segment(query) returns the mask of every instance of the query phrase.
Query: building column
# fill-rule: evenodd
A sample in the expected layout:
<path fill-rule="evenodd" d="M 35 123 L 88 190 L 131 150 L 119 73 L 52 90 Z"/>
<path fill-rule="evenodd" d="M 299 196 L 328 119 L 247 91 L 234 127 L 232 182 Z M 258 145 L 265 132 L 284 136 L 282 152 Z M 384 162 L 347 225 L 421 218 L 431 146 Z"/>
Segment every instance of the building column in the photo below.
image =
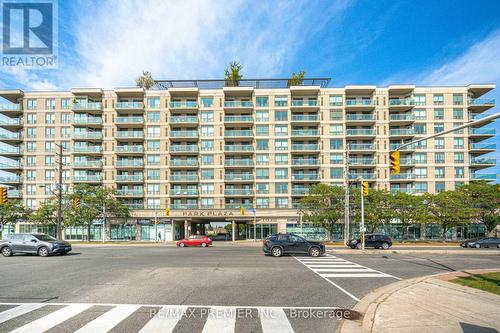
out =
<path fill-rule="evenodd" d="M 186 219 L 184 222 L 184 233 L 185 231 L 184 238 L 188 239 L 187 238 L 189 237 L 188 222 Z"/>
<path fill-rule="evenodd" d="M 235 242 L 235 222 L 233 219 L 232 224 L 232 241 Z"/>

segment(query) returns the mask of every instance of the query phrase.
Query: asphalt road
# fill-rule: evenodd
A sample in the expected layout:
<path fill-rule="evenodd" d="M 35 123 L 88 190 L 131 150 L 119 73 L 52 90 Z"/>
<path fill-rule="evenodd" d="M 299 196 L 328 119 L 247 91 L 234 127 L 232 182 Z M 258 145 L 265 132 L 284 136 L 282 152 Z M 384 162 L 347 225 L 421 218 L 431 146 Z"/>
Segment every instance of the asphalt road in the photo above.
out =
<path fill-rule="evenodd" d="M 74 251 L 66 256 L 54 256 L 47 258 L 23 255 L 0 259 L 0 304 L 0 328 L 0 332 L 35 332 L 43 326 L 50 332 L 140 332 L 159 332 L 165 332 L 169 324 L 174 332 L 216 332 L 225 326 L 238 332 L 334 332 L 338 322 L 335 318 L 309 318 L 323 315 L 332 316 L 332 308 L 351 308 L 358 300 L 375 288 L 403 279 L 456 270 L 500 267 L 500 254 L 483 256 L 470 253 L 466 255 L 420 254 L 399 254 L 388 251 L 380 254 L 335 254 L 316 259 L 302 256 L 274 258 L 263 255 L 258 247 L 175 248 L 171 247 L 122 247 L 114 246 L 92 247 L 75 246 Z M 301 307 L 323 308 L 303 313 Z M 164 312 L 170 309 L 182 309 L 186 312 Z M 152 317 L 161 308 L 159 315 Z M 36 303 L 25 305 L 10 304 Z"/>

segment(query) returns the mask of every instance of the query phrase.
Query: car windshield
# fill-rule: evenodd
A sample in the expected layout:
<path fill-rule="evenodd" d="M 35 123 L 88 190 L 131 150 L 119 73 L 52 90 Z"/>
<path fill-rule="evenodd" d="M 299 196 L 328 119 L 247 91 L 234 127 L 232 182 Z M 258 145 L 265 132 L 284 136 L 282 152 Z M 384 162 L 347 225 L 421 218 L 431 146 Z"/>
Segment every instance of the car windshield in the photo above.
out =
<path fill-rule="evenodd" d="M 41 241 L 55 241 L 58 240 L 53 237 L 45 234 L 38 234 L 36 235 L 32 235 L 36 238 Z"/>

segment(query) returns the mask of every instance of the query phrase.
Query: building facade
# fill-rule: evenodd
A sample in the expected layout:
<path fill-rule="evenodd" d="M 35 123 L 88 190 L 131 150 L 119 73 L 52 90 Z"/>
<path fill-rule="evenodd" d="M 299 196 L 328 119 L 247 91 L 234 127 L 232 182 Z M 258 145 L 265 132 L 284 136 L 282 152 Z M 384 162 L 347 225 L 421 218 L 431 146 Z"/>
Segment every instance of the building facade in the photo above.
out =
<path fill-rule="evenodd" d="M 2 184 L 9 187 L 9 198 L 21 198 L 27 207 L 35 208 L 52 195 L 57 182 L 56 146 L 63 146 L 63 188 L 80 183 L 101 185 L 116 189 L 116 196 L 132 209 L 132 218 L 108 224 L 107 237 L 113 239 L 153 239 L 160 233 L 169 240 L 195 233 L 204 233 L 208 222 L 227 222 L 239 229 L 242 238 L 261 238 L 270 233 L 297 229 L 300 217 L 297 210 L 300 198 L 306 194 L 310 186 L 319 182 L 344 186 L 344 168 L 348 157 L 350 180 L 361 176 L 374 188 L 417 194 L 455 189 L 458 185 L 477 179 L 495 180 L 495 175 L 477 171 L 496 165 L 495 159 L 483 155 L 495 151 L 495 144 L 482 141 L 495 136 L 495 130 L 486 126 L 457 131 L 401 150 L 401 174 L 391 177 L 389 169 L 389 152 L 402 144 L 427 135 L 452 128 L 481 117 L 483 112 L 495 106 L 495 100 L 479 98 L 496 87 L 492 83 L 457 87 L 420 87 L 412 85 L 393 85 L 386 87 L 354 85 L 337 88 L 328 87 L 329 79 L 306 80 L 299 86 L 288 86 L 286 80 L 242 80 L 239 86 L 226 87 L 223 81 L 157 81 L 151 91 L 138 88 L 96 89 L 74 89 L 58 92 L 26 92 L 19 90 L 0 90 L 5 103 L 0 105 L 0 127 Z M 87 231 L 68 228 L 65 238 L 78 239 Z M 102 226 L 97 223 L 93 228 L 93 239 L 102 238 Z"/>

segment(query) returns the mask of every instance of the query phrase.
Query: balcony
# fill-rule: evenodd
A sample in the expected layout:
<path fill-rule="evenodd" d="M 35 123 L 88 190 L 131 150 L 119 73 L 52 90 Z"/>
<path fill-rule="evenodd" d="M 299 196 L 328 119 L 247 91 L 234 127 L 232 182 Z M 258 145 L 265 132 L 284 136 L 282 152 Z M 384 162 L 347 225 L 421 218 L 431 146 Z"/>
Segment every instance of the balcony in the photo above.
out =
<path fill-rule="evenodd" d="M 410 194 L 414 194 L 415 192 L 416 191 L 412 188 L 391 188 L 390 190 L 391 194 L 404 193 Z"/>
<path fill-rule="evenodd" d="M 23 122 L 21 118 L 6 118 L 4 119 L 0 119 L 0 127 L 13 127 L 17 128 L 22 126 L 23 124 Z"/>
<path fill-rule="evenodd" d="M 83 161 L 74 161 L 72 164 L 73 168 L 102 168 L 102 161 L 98 160 L 85 160 Z"/>
<path fill-rule="evenodd" d="M 356 136 L 375 136 L 376 134 L 375 130 L 373 129 L 347 129 L 346 132 L 347 136 L 351 136 L 349 137 Z"/>
<path fill-rule="evenodd" d="M 73 138 L 76 140 L 100 140 L 104 137 L 103 136 L 102 132 L 76 132 L 73 134 Z"/>
<path fill-rule="evenodd" d="M 248 174 L 244 173 L 244 174 L 231 173 L 227 173 L 224 175 L 224 179 L 227 181 L 251 181 L 254 179 L 253 174 Z"/>
<path fill-rule="evenodd" d="M 170 190 L 170 195 L 173 196 L 198 196 L 199 192 L 198 193 L 198 189 L 194 188 L 195 189 L 181 188 L 174 188 Z"/>
<path fill-rule="evenodd" d="M 390 118 L 391 123 L 396 123 L 401 125 L 405 124 L 409 124 L 413 122 L 414 122 L 414 115 L 412 114 L 392 114 L 391 113 Z"/>
<path fill-rule="evenodd" d="M 253 190 L 251 189 L 242 188 L 236 189 L 230 189 L 226 188 L 223 193 L 227 196 L 252 196 L 253 194 Z"/>
<path fill-rule="evenodd" d="M 0 104 L 0 113 L 7 112 L 21 112 L 22 110 L 22 108 L 20 104 Z"/>
<path fill-rule="evenodd" d="M 198 138 L 198 131 L 194 130 L 190 131 L 171 131 L 170 133 L 170 137 L 173 138 Z"/>
<path fill-rule="evenodd" d="M 22 141 L 23 139 L 22 133 L 18 132 L 7 132 L 3 133 L 0 133 L 0 140 L 3 141 Z"/>
<path fill-rule="evenodd" d="M 319 136 L 320 134 L 319 130 L 317 129 L 295 129 L 293 130 L 292 131 L 292 136 L 300 136 L 304 137 Z"/>
<path fill-rule="evenodd" d="M 413 100 L 409 99 L 389 99 L 389 109 L 390 111 L 395 110 L 408 110 L 414 107 L 415 104 Z"/>
<path fill-rule="evenodd" d="M 117 160 L 115 163 L 115 167 L 118 168 L 139 168 L 144 166 L 144 162 L 142 159 L 138 159 L 136 160 Z"/>
<path fill-rule="evenodd" d="M 224 149 L 226 152 L 253 152 L 254 150 L 254 149 L 252 145 L 226 145 L 225 144 Z"/>
<path fill-rule="evenodd" d="M 292 180 L 319 180 L 320 178 L 318 173 L 308 173 L 310 174 L 305 173 L 303 174 L 293 174 L 292 176 Z"/>
<path fill-rule="evenodd" d="M 348 144 L 350 152 L 351 151 L 372 151 L 376 150 L 376 146 L 375 144 L 367 143 L 359 144 L 355 143 L 351 143 L 349 144 Z"/>
<path fill-rule="evenodd" d="M 313 114 L 309 114 L 311 115 L 292 115 L 291 120 L 293 122 L 315 123 L 320 121 L 320 119 L 319 115 Z"/>
<path fill-rule="evenodd" d="M 170 109 L 197 109 L 198 107 L 198 103 L 195 101 L 174 101 L 169 104 Z"/>
<path fill-rule="evenodd" d="M 115 196 L 126 197 L 140 197 L 144 196 L 144 193 L 143 189 L 136 189 L 132 190 L 126 189 L 119 189 L 115 191 Z"/>
<path fill-rule="evenodd" d="M 224 136 L 227 137 L 253 137 L 253 131 L 251 130 L 227 130 L 224 132 Z"/>
<path fill-rule="evenodd" d="M 412 181 L 416 178 L 414 173 L 399 173 L 399 174 L 393 175 L 391 174 L 390 178 L 391 180 L 404 181 Z"/>
<path fill-rule="evenodd" d="M 390 136 L 397 137 L 415 136 L 415 130 L 413 129 L 390 129 Z"/>
<path fill-rule="evenodd" d="M 495 99 L 469 99 L 468 102 L 468 108 L 475 111 L 484 111 L 491 108 L 495 106 Z"/>
<path fill-rule="evenodd" d="M 400 165 L 403 166 L 409 166 L 407 167 L 415 165 L 415 160 L 411 158 L 404 158 L 400 159 Z"/>
<path fill-rule="evenodd" d="M 374 166 L 376 163 L 375 159 L 365 158 L 350 158 L 349 161 L 349 165 L 352 166 Z"/>
<path fill-rule="evenodd" d="M 22 192 L 23 191 L 14 189 L 12 190 L 8 190 L 7 192 L 8 198 L 21 198 L 22 196 Z"/>
<path fill-rule="evenodd" d="M 196 145 L 172 145 L 169 147 L 169 151 L 172 153 L 188 153 L 197 152 L 198 150 L 198 146 Z"/>
<path fill-rule="evenodd" d="M 494 143 L 471 143 L 470 148 L 471 152 L 473 149 L 474 151 L 491 152 L 496 150 L 496 144 Z"/>
<path fill-rule="evenodd" d="M 18 161 L 8 161 L 4 162 L 0 162 L 0 170 L 15 169 L 21 169 L 23 168 L 22 164 Z"/>
<path fill-rule="evenodd" d="M 369 99 L 346 99 L 345 104 L 346 111 L 347 110 L 358 110 L 362 111 L 363 110 L 367 111 L 372 110 L 374 109 L 376 104 L 375 100 Z"/>
<path fill-rule="evenodd" d="M 319 151 L 319 144 L 292 144 L 292 151 Z"/>
<path fill-rule="evenodd" d="M 132 125 L 143 124 L 144 122 L 144 118 L 142 117 L 116 117 L 114 121 L 116 125 Z"/>
<path fill-rule="evenodd" d="M 252 209 L 253 207 L 254 206 L 250 203 L 225 203 L 225 208 L 228 209 L 241 209 L 239 208 Z"/>
<path fill-rule="evenodd" d="M 309 193 L 310 189 L 311 188 L 305 187 L 296 187 L 292 188 L 292 195 L 305 195 Z"/>
<path fill-rule="evenodd" d="M 469 164 L 474 165 L 482 166 L 486 167 L 495 166 L 496 164 L 496 159 L 494 158 L 481 158 L 477 157 L 475 158 L 470 158 Z"/>
<path fill-rule="evenodd" d="M 195 204 L 172 204 L 170 207 L 171 209 L 176 210 L 184 210 L 197 209 L 199 208 L 197 203 Z"/>
<path fill-rule="evenodd" d="M 318 108 L 320 105 L 319 101 L 317 100 L 292 100 L 291 105 L 292 108 Z"/>
<path fill-rule="evenodd" d="M 415 149 L 414 145 L 410 145 L 405 147 L 401 149 L 399 149 L 400 146 L 404 144 L 405 143 L 391 143 L 390 146 L 390 150 L 392 151 L 396 150 L 405 151 L 414 151 Z"/>
<path fill-rule="evenodd" d="M 103 107 L 102 103 L 98 102 L 90 102 L 86 103 L 77 103 L 73 104 L 72 109 L 72 110 L 77 111 L 102 111 Z"/>
<path fill-rule="evenodd" d="M 492 181 L 496 180 L 496 174 L 478 174 L 472 173 L 470 177 L 471 177 L 471 180 L 483 180 Z"/>
<path fill-rule="evenodd" d="M 123 139 L 143 139 L 144 137 L 144 132 L 140 131 L 117 131 L 116 134 L 116 138 Z"/>
<path fill-rule="evenodd" d="M 145 179 L 144 178 L 142 174 L 138 174 L 126 175 L 122 174 L 120 175 L 116 175 L 115 177 L 115 181 L 118 182 L 141 182 Z"/>
<path fill-rule="evenodd" d="M 144 109 L 144 103 L 142 102 L 117 102 L 116 104 L 115 102 L 114 108 L 117 110 L 140 110 Z"/>
<path fill-rule="evenodd" d="M 251 101 L 224 101 L 224 108 L 253 108 L 253 102 Z"/>
<path fill-rule="evenodd" d="M 198 175 L 196 174 L 180 174 L 182 175 L 176 174 L 174 174 L 170 176 L 170 181 L 173 182 L 197 182 L 198 180 Z"/>
<path fill-rule="evenodd" d="M 100 117 L 77 117 L 75 116 L 73 123 L 75 125 L 85 125 L 83 126 L 90 125 L 102 125 L 103 123 L 103 119 Z"/>
<path fill-rule="evenodd" d="M 497 131 L 493 128 L 471 128 L 469 134 L 472 138 L 472 136 L 486 137 L 490 137 L 495 136 L 496 132 Z"/>
<path fill-rule="evenodd" d="M 253 121 L 253 117 L 251 116 L 240 116 L 226 115 L 228 116 L 224 116 L 224 122 L 229 123 L 252 123 Z"/>
<path fill-rule="evenodd" d="M 140 203 L 124 203 L 122 204 L 128 208 L 128 209 L 133 210 L 140 210 L 144 209 L 144 204 Z"/>
<path fill-rule="evenodd" d="M 74 153 L 102 153 L 102 146 L 75 146 L 73 150 Z"/>
<path fill-rule="evenodd" d="M 0 177 L 0 182 L 1 184 L 12 183 L 20 183 L 22 179 L 21 178 L 20 176 L 16 175 L 14 176 L 10 176 Z"/>
<path fill-rule="evenodd" d="M 346 114 L 346 122 L 351 122 L 359 124 L 369 124 L 374 123 L 376 119 L 374 114 Z"/>
<path fill-rule="evenodd" d="M 171 159 L 169 165 L 172 167 L 197 167 L 198 165 L 198 160 L 196 159 Z"/>
<path fill-rule="evenodd" d="M 74 176 L 73 179 L 73 183 L 83 182 L 88 183 L 102 182 L 102 176 L 100 175 L 82 175 L 80 176 Z"/>
<path fill-rule="evenodd" d="M 304 159 L 292 159 L 292 165 L 295 166 L 319 166 L 319 159 L 310 158 L 306 158 Z"/>
<path fill-rule="evenodd" d="M 172 116 L 169 119 L 171 124 L 172 123 L 183 123 L 181 124 L 190 123 L 198 123 L 198 117 L 196 116 Z"/>
<path fill-rule="evenodd" d="M 9 146 L 2 146 L 4 147 L 0 147 L 0 155 L 20 155 L 22 152 L 23 151 L 19 148 L 21 147 Z"/>
<path fill-rule="evenodd" d="M 115 147 L 115 153 L 122 154 L 139 154 L 144 152 L 144 147 L 141 145 L 121 145 Z"/>
<path fill-rule="evenodd" d="M 375 180 L 376 176 L 375 173 L 350 173 L 349 175 L 349 179 L 354 180 L 356 180 L 361 177 L 364 180 Z"/>
<path fill-rule="evenodd" d="M 227 159 L 224 161 L 224 165 L 227 166 L 242 166 L 246 167 L 249 166 L 253 166 L 254 164 L 253 160 L 249 159 Z"/>

